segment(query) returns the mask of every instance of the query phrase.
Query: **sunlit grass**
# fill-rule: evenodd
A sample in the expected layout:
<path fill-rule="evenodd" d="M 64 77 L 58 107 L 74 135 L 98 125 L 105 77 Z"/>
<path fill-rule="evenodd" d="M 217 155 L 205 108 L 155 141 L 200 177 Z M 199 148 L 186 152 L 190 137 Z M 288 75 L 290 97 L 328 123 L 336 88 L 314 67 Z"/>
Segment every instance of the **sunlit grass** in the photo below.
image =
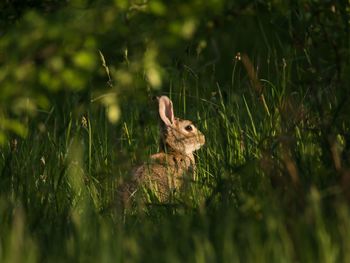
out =
<path fill-rule="evenodd" d="M 303 101 L 294 98 L 285 89 L 288 64 L 276 73 L 280 76 L 273 79 L 251 80 L 243 64 L 236 61 L 232 64 L 232 85 L 229 90 L 216 82 L 214 74 L 207 79 L 199 74 L 196 79 L 187 68 L 183 74 L 183 78 L 174 80 L 179 86 L 173 86 L 170 93 L 179 116 L 194 120 L 206 137 L 206 145 L 197 154 L 198 173 L 188 189 L 169 204 L 146 204 L 124 214 L 116 208 L 116 188 L 129 177 L 131 169 L 146 160 L 149 155 L 157 151 L 158 133 L 156 105 L 125 101 L 121 102 L 123 114 L 117 126 L 110 126 L 102 109 L 93 105 L 89 111 L 78 115 L 68 107 L 63 115 L 55 115 L 57 108 L 43 115 L 45 129 L 39 130 L 35 121 L 28 139 L 17 139 L 16 145 L 10 143 L 1 150 L 0 164 L 1 176 L 1 215 L 0 258 L 2 262 L 59 262 L 64 261 L 101 262 L 216 262 L 347 262 L 349 258 L 349 211 L 340 188 L 335 184 L 336 170 L 322 160 L 323 153 L 329 151 L 319 139 L 319 134 L 308 130 L 310 124 L 299 111 Z M 263 86 L 264 102 L 257 94 L 253 84 L 257 81 Z M 187 84 L 197 88 L 188 89 Z"/>

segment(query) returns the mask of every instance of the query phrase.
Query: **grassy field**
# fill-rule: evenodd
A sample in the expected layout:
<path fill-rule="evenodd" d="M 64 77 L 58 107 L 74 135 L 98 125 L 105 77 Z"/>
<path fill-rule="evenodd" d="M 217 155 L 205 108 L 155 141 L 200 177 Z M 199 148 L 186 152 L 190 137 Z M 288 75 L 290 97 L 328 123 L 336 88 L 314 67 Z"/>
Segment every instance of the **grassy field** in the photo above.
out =
<path fill-rule="evenodd" d="M 269 84 L 264 93 L 268 111 L 247 80 L 239 77 L 244 68 L 238 60 L 232 64 L 232 85 L 225 90 L 214 79 L 210 82 L 205 78 L 185 72 L 183 78 L 197 88 L 189 91 L 185 86 L 173 86 L 169 95 L 173 98 L 177 115 L 196 120 L 199 128 L 205 133 L 207 144 L 198 154 L 198 178 L 181 198 L 170 204 L 150 205 L 126 215 L 119 215 L 113 206 L 116 188 L 123 178 L 127 178 L 132 167 L 147 159 L 148 155 L 157 151 L 158 131 L 156 105 L 145 98 L 143 102 L 127 100 L 120 125 L 116 128 L 108 124 L 103 109 L 92 109 L 84 115 L 73 112 L 60 112 L 58 105 L 49 112 L 41 113 L 42 121 L 32 123 L 32 132 L 26 140 L 13 139 L 1 154 L 1 230 L 1 256 L 3 262 L 67 261 L 96 262 L 134 262 L 138 261 L 195 262 L 348 262 L 350 258 L 350 232 L 349 209 L 338 180 L 337 164 L 343 145 L 341 136 L 334 138 L 332 153 L 335 168 L 323 161 L 328 150 L 322 143 L 320 131 L 308 130 L 306 117 L 298 116 L 300 108 L 281 108 L 281 103 L 286 103 L 282 88 L 285 83 Z"/>
<path fill-rule="evenodd" d="M 110 124 L 103 108 L 89 92 L 57 93 L 49 110 L 40 110 L 35 119 L 23 119 L 30 129 L 26 139 L 13 136 L 0 149 L 0 262 L 22 262 L 326 262 L 350 262 L 350 169 L 348 85 L 348 49 L 342 51 L 344 62 L 339 69 L 329 53 L 323 54 L 326 45 L 298 49 L 283 45 L 281 35 L 272 39 L 270 29 L 258 21 L 248 25 L 256 29 L 263 44 L 250 44 L 248 54 L 239 53 L 249 37 L 244 33 L 232 49 L 237 53 L 224 54 L 225 46 L 220 53 L 221 60 L 206 61 L 190 52 L 182 58 L 181 67 L 172 63 L 167 70 L 167 81 L 161 90 L 132 88 L 118 97 L 122 115 L 116 126 Z M 206 145 L 197 152 L 198 175 L 187 190 L 169 203 L 152 203 L 122 214 L 116 208 L 116 188 L 130 176 L 131 169 L 147 160 L 148 156 L 158 151 L 158 125 L 157 106 L 152 96 L 165 94 L 172 98 L 176 116 L 193 120 L 206 137 Z M 237 22 L 244 24 L 246 17 Z M 241 35 L 236 30 L 233 37 Z M 226 39 L 224 34 L 216 39 Z"/>

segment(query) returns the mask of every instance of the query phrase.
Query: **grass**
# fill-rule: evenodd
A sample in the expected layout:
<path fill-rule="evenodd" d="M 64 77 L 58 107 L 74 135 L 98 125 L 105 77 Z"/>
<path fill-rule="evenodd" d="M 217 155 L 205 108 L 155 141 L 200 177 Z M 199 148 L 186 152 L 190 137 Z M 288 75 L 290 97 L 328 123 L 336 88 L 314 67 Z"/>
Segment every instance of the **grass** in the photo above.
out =
<path fill-rule="evenodd" d="M 128 177 L 131 169 L 157 151 L 158 131 L 156 106 L 140 96 L 136 101 L 126 97 L 121 97 L 122 117 L 117 126 L 110 125 L 106 119 L 104 110 L 92 103 L 81 109 L 74 97 L 62 105 L 56 104 L 49 113 L 42 113 L 31 124 L 30 133 L 27 139 L 14 139 L 1 149 L 0 162 L 0 262 L 222 262 L 350 262 L 350 213 L 342 182 L 344 138 L 340 130 L 329 132 L 322 123 L 322 117 L 309 99 L 308 90 L 292 91 L 287 89 L 295 84 L 295 77 L 302 68 L 297 57 L 290 55 L 289 59 L 271 57 L 276 67 L 268 70 L 255 80 L 254 61 L 243 63 L 237 60 L 232 63 L 232 76 L 227 76 L 231 84 L 220 85 L 212 68 L 199 72 L 189 67 L 181 70 L 173 77 L 170 88 L 176 115 L 197 121 L 197 125 L 206 137 L 206 146 L 197 153 L 198 178 L 175 204 L 150 205 L 121 216 L 113 205 L 116 197 L 115 191 L 120 182 Z M 319 110 L 332 112 L 336 105 L 332 101 L 334 94 L 325 92 L 330 101 Z M 262 62 L 262 67 L 269 67 L 268 62 Z"/>

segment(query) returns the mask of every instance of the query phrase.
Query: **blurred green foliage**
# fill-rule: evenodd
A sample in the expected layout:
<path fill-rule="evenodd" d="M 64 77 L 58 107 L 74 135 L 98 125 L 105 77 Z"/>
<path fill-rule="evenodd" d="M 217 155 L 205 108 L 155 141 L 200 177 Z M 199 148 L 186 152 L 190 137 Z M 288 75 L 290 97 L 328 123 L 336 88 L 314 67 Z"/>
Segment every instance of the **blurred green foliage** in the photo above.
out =
<path fill-rule="evenodd" d="M 4 0 L 0 5 L 0 262 L 70 261 L 135 262 L 139 261 L 208 262 L 218 261 L 267 262 L 350 262 L 350 238 L 349 210 L 350 190 L 350 73 L 350 6 L 349 1 L 293 0 L 287 1 L 167 0 L 77 0 L 69 1 L 47 0 Z M 115 201 L 115 189 L 139 160 L 157 151 L 156 107 L 150 103 L 152 95 L 165 94 L 172 97 L 177 115 L 198 121 L 198 126 L 206 134 L 206 147 L 198 153 L 198 180 L 192 184 L 189 194 L 175 204 L 154 205 L 121 218 L 109 205 Z"/>
<path fill-rule="evenodd" d="M 91 101 L 105 93 L 111 98 L 102 100 L 107 107 L 111 107 L 113 112 L 119 111 L 116 96 L 131 89 L 160 88 L 166 75 L 165 64 L 183 47 L 183 43 L 193 37 L 203 19 L 206 12 L 214 11 L 213 15 L 222 9 L 223 3 L 219 1 L 208 1 L 204 4 L 197 2 L 187 4 L 179 2 L 167 3 L 160 1 L 71 1 L 67 2 L 51 1 L 28 1 L 21 2 L 7 1 L 3 4 L 1 25 L 5 25 L 1 33 L 0 49 L 2 50 L 0 58 L 1 65 L 1 115 L 4 120 L 10 119 L 15 122 L 23 115 L 34 115 L 40 109 L 48 110 L 57 93 L 64 91 L 67 97 L 72 92 L 88 91 Z M 1 139 L 3 144 L 6 131 L 12 130 L 23 137 L 27 126 L 18 120 L 15 127 L 2 124 Z M 103 67 L 98 53 L 107 58 Z M 111 114 L 111 121 L 117 121 L 116 114 Z"/>
<path fill-rule="evenodd" d="M 215 64 L 220 63 L 219 83 L 225 82 L 230 71 L 229 67 L 237 51 L 242 51 L 268 59 L 275 52 L 287 57 L 291 55 L 292 50 L 300 55 L 301 61 L 295 62 L 303 65 L 303 69 L 291 73 L 308 87 L 316 85 L 331 85 L 344 79 L 348 69 L 345 64 L 348 60 L 348 5 L 346 1 L 333 2 L 307 1 L 230 1 L 218 0 L 185 2 L 181 1 L 121 1 L 13 1 L 2 2 L 0 51 L 1 115 L 2 122 L 0 139 L 3 144 L 8 130 L 24 137 L 28 126 L 22 120 L 23 116 L 33 116 L 40 110 L 49 110 L 56 95 L 63 92 L 67 96 L 73 93 L 84 92 L 90 101 L 96 101 L 102 96 L 102 102 L 107 108 L 111 108 L 110 120 L 116 122 L 120 116 L 119 112 L 118 97 L 124 93 L 141 93 L 148 89 L 157 89 L 168 85 L 171 80 L 172 66 L 182 67 L 188 65 L 195 67 L 202 64 L 196 71 L 202 71 Z"/>

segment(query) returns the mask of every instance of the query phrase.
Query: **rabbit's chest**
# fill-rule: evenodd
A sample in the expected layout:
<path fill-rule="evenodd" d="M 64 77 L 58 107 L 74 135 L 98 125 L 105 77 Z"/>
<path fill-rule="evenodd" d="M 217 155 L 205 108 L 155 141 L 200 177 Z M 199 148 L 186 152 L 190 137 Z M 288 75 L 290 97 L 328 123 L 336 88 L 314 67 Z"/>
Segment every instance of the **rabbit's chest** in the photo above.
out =
<path fill-rule="evenodd" d="M 192 173 L 194 164 L 194 159 L 187 156 L 170 155 L 165 158 L 158 159 L 154 160 L 154 163 L 150 167 L 152 169 L 144 170 L 144 174 L 146 177 L 150 177 L 165 187 L 169 189 L 180 189 L 183 183 L 185 177 L 191 173 Z"/>
<path fill-rule="evenodd" d="M 175 191 L 179 191 L 182 187 L 187 178 L 191 178 L 191 175 L 194 169 L 194 160 L 193 156 L 177 155 L 172 155 L 156 154 L 151 157 L 151 163 L 145 164 L 137 169 L 135 174 L 135 178 L 138 183 L 145 186 L 150 189 L 154 190 L 160 198 L 160 200 L 167 200 L 170 194 Z"/>
<path fill-rule="evenodd" d="M 192 161 L 190 157 L 186 156 L 170 156 L 172 157 L 168 158 L 168 167 L 169 167 L 173 168 L 174 172 L 178 171 L 179 173 L 180 174 L 187 171 L 190 167 L 192 165 Z"/>
<path fill-rule="evenodd" d="M 187 176 L 188 178 L 193 171 L 194 161 L 195 160 L 193 160 L 187 156 L 171 156 L 168 161 L 168 165 L 166 171 L 166 175 L 172 177 L 172 186 L 171 184 L 169 188 L 180 189 L 186 179 Z"/>

